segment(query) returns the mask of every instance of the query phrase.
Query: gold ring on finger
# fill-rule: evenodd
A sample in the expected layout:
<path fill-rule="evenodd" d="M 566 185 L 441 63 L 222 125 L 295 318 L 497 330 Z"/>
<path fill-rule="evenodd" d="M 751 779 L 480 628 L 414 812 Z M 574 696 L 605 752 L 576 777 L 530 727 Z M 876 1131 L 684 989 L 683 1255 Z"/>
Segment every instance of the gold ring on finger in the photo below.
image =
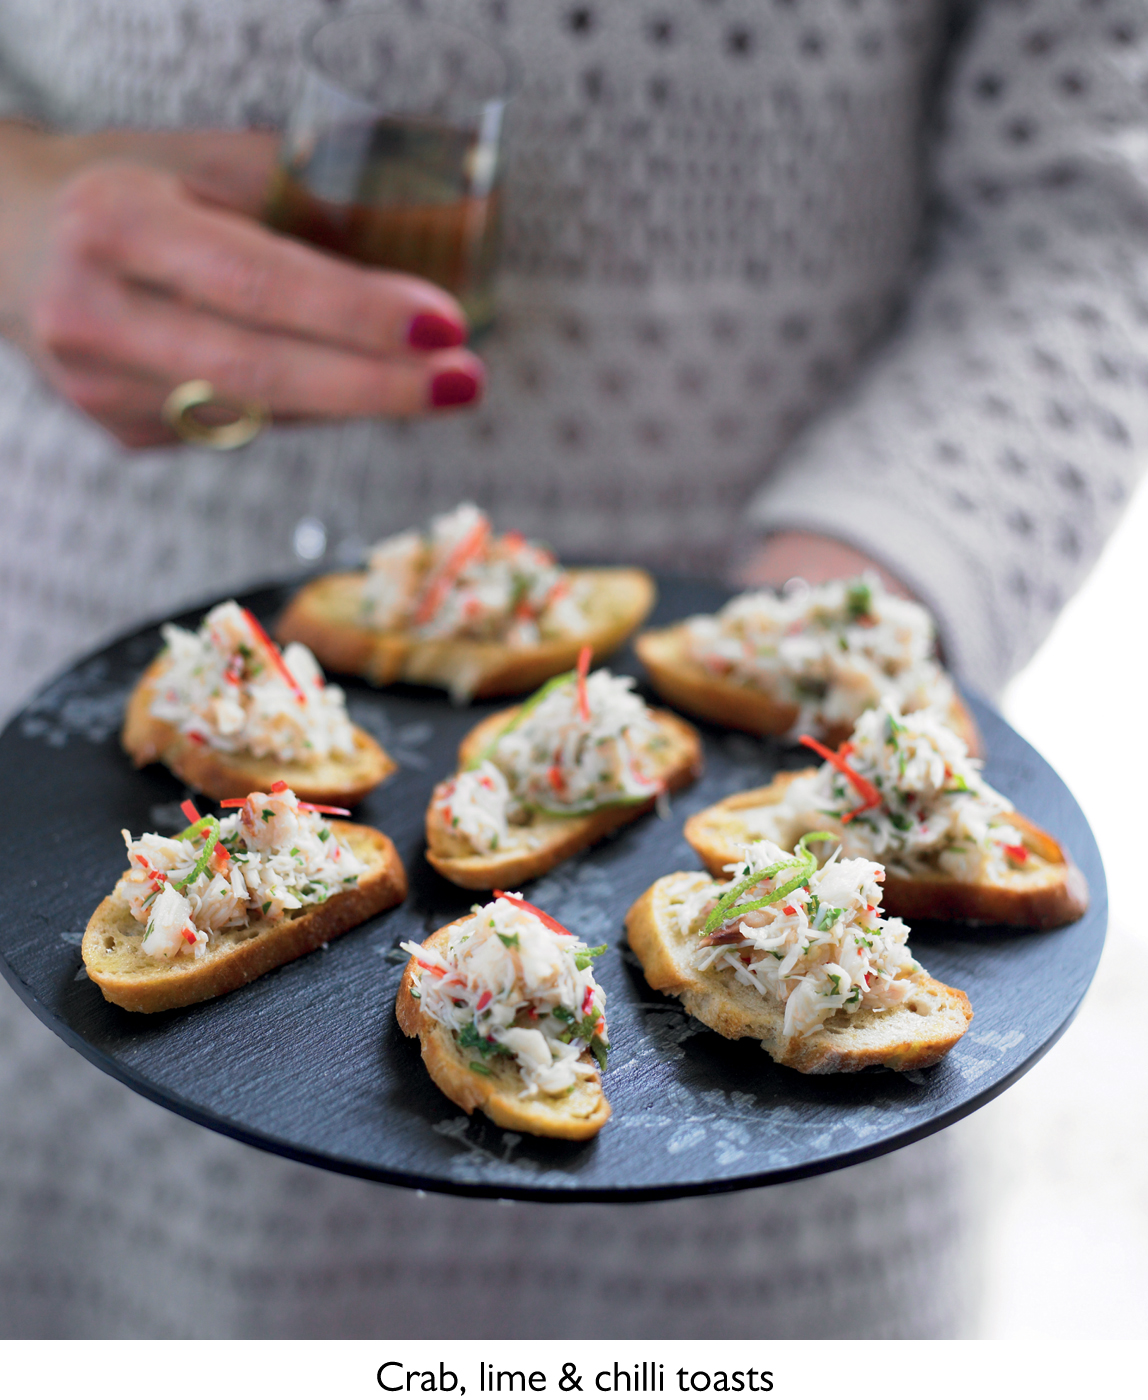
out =
<path fill-rule="evenodd" d="M 239 404 L 216 396 L 212 383 L 202 378 L 180 383 L 167 397 L 161 411 L 162 420 L 183 441 L 221 451 L 231 450 L 244 446 L 255 438 L 270 421 L 270 413 L 263 405 L 253 402 Z M 209 407 L 233 416 L 222 422 L 209 422 L 197 415 L 197 410 Z"/>

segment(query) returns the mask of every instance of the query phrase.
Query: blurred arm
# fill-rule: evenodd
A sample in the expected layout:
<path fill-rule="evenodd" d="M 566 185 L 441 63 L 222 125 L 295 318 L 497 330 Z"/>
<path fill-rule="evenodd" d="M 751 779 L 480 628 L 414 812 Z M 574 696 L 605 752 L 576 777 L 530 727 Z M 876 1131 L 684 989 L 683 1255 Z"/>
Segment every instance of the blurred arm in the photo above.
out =
<path fill-rule="evenodd" d="M 881 562 L 936 611 L 953 664 L 982 688 L 995 689 L 1031 655 L 1097 556 L 1137 478 L 1148 433 L 1148 104 L 1141 81 L 1148 52 L 1148 17 L 1141 6 L 1044 0 L 1030 6 L 986 4 L 953 70 L 936 170 L 943 209 L 933 253 L 901 328 L 841 403 L 794 446 L 754 504 L 754 522 L 770 532 L 805 531 L 836 539 Z"/>

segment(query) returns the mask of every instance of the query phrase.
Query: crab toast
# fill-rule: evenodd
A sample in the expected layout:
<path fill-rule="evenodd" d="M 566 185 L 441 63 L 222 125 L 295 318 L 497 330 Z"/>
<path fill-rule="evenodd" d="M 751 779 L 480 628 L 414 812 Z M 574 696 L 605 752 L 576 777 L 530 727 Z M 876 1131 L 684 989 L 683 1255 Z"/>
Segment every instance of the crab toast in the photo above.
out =
<path fill-rule="evenodd" d="M 423 1061 L 439 1089 L 469 1114 L 477 1108 L 501 1127 L 548 1137 L 582 1140 L 595 1136 L 611 1114 L 601 1082 L 609 1042 L 604 1013 L 605 994 L 593 977 L 592 958 L 604 948 L 590 949 L 544 913 L 517 896 L 498 893 L 492 902 L 435 932 L 422 944 L 402 944 L 411 957 L 402 977 L 395 1012 L 403 1033 L 419 1039 Z"/>
<path fill-rule="evenodd" d="M 406 874 L 390 838 L 373 828 L 334 819 L 310 809 L 281 784 L 276 791 L 251 793 L 230 818 L 199 817 L 190 803 L 183 804 L 192 824 L 176 839 L 149 834 L 134 840 L 125 832 L 131 867 L 93 913 L 83 937 L 81 954 L 89 976 L 109 1001 L 130 1011 L 152 1013 L 184 1007 L 236 989 L 264 973 L 309 952 L 406 898 Z"/>

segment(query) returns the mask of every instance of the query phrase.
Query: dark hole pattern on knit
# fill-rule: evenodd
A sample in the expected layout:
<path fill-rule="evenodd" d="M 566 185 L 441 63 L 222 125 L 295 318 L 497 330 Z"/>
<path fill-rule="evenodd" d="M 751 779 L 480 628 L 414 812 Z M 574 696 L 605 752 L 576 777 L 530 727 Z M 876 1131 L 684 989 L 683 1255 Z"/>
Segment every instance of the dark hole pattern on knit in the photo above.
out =
<path fill-rule="evenodd" d="M 508 119 L 504 317 L 487 345 L 491 396 L 477 412 L 439 421 L 275 435 L 250 448 L 242 476 L 209 462 L 176 483 L 164 462 L 134 463 L 130 482 L 105 438 L 74 451 L 74 419 L 30 442 L 16 416 L 1 423 L 16 488 L 0 531 L 11 693 L 97 632 L 199 592 L 207 575 L 224 585 L 281 571 L 320 459 L 335 455 L 333 529 L 367 541 L 468 494 L 569 551 L 717 571 L 731 565 L 731 541 L 747 523 L 747 501 L 780 461 L 763 499 L 764 520 L 805 518 L 832 533 L 855 496 L 909 501 L 915 533 L 937 538 L 980 594 L 964 611 L 1002 625 L 981 683 L 992 684 L 1032 651 L 1128 497 L 1148 425 L 1148 310 L 1134 270 L 1144 234 L 1122 184 L 1119 150 L 1146 127 L 1148 27 L 1133 0 L 1037 0 L 980 7 L 959 51 L 943 53 L 950 8 L 943 0 L 655 0 L 621 7 L 596 0 L 480 0 L 469 12 L 516 55 L 521 82 Z M 85 0 L 9 0 L 0 37 L 55 124 L 232 125 L 282 122 L 292 87 L 283 80 L 301 27 L 341 6 L 306 0 L 234 10 L 221 0 L 121 0 L 96 22 Z M 231 492 L 233 517 L 218 519 L 219 491 Z M 125 522 L 146 516 L 146 543 Z M 87 584 L 98 558 L 101 588 Z"/>

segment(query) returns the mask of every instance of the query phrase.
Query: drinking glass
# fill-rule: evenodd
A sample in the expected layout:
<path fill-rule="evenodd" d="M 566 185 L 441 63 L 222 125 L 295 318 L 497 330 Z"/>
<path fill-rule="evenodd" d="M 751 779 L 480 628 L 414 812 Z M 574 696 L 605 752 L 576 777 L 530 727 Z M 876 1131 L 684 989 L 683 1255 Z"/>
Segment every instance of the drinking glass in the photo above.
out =
<path fill-rule="evenodd" d="M 384 8 L 356 11 L 319 23 L 303 37 L 304 78 L 288 124 L 264 219 L 271 227 L 361 262 L 418 275 L 449 290 L 462 304 L 474 333 L 488 328 L 494 317 L 494 283 L 500 226 L 500 137 L 510 86 L 510 63 L 496 47 L 466 29 L 429 17 L 418 4 L 396 1 Z"/>
<path fill-rule="evenodd" d="M 425 14 L 421 0 L 396 0 L 385 7 L 358 10 L 318 23 L 303 36 L 303 79 L 290 115 L 263 217 L 270 227 L 355 260 L 420 276 L 445 288 L 461 302 L 474 336 L 491 327 L 495 312 L 494 283 L 500 236 L 500 141 L 512 70 L 503 52 L 474 33 Z M 315 464 L 309 503 L 294 532 L 294 551 L 301 562 L 314 566 L 325 558 L 345 567 L 358 563 L 364 545 L 343 481 L 357 445 L 358 425 L 344 424 L 333 447 Z"/>

